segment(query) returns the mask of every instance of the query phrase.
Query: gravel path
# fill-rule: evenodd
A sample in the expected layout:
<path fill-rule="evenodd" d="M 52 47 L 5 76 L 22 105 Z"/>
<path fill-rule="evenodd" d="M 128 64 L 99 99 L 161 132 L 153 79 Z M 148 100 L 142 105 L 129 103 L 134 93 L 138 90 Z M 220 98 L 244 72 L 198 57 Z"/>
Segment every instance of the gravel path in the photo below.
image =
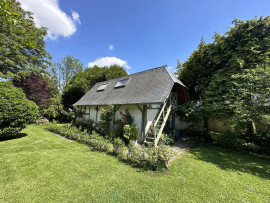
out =
<path fill-rule="evenodd" d="M 194 144 L 194 138 L 186 136 L 180 138 L 175 142 L 174 146 L 172 146 L 173 151 L 175 152 L 175 156 L 172 158 L 171 162 L 176 159 L 180 158 L 185 152 L 186 151 L 188 150 L 190 146 Z"/>

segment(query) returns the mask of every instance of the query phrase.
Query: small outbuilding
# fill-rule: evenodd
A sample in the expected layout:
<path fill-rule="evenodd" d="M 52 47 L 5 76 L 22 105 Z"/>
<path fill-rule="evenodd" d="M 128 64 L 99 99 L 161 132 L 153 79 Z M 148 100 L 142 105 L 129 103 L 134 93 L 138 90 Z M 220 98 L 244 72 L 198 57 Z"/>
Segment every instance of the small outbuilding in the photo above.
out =
<path fill-rule="evenodd" d="M 140 138 L 140 143 L 152 143 L 156 146 L 166 125 L 170 127 L 173 131 L 185 128 L 186 124 L 177 119 L 175 115 L 175 111 L 177 106 L 186 102 L 189 98 L 186 86 L 169 70 L 167 66 L 157 67 L 159 68 L 150 69 L 145 71 L 132 74 L 119 78 L 97 83 L 77 102 L 74 105 L 80 108 L 83 112 L 85 117 L 94 120 L 94 122 L 100 122 L 100 107 L 110 105 L 114 105 L 114 113 L 113 120 L 120 119 L 120 112 L 128 109 L 132 116 L 139 130 Z"/>

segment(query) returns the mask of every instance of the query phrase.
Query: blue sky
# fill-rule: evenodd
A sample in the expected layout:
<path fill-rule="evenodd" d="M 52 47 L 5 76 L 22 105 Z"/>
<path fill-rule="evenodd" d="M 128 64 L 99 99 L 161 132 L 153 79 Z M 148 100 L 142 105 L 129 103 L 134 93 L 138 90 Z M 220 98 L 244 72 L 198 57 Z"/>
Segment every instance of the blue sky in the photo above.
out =
<path fill-rule="evenodd" d="M 164 65 L 167 65 L 175 70 L 177 58 L 182 62 L 186 60 L 199 43 L 203 36 L 208 43 L 212 40 L 214 32 L 225 33 L 235 17 L 244 20 L 253 18 L 255 16 L 265 16 L 269 15 L 270 7 L 270 0 L 226 0 L 221 1 L 215 0 L 207 0 L 203 1 L 195 0 L 123 0 L 51 0 L 20 0 L 24 9 L 30 10 L 34 13 L 35 21 L 38 26 L 43 25 L 49 27 L 49 36 L 46 40 L 46 49 L 53 56 L 53 61 L 57 61 L 67 55 L 73 56 L 83 62 L 86 67 L 90 65 L 116 62 L 124 66 L 130 74 L 132 73 Z"/>

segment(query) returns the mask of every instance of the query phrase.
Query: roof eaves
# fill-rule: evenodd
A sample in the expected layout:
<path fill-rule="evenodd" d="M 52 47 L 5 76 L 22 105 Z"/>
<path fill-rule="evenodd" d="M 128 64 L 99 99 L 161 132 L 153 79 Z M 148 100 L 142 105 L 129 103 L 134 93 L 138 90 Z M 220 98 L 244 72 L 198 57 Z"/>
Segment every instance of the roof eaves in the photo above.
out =
<path fill-rule="evenodd" d="M 178 79 L 177 78 L 169 69 L 167 66 L 165 67 L 167 71 L 171 78 L 174 82 L 179 84 L 182 85 L 182 86 L 188 88 Z"/>

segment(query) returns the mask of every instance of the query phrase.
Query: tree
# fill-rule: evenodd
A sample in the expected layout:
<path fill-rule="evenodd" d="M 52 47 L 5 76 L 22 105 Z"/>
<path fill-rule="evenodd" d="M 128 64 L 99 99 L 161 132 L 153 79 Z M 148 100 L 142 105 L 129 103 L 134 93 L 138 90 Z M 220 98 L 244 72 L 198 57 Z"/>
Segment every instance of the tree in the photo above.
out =
<path fill-rule="evenodd" d="M 0 77 L 13 77 L 20 71 L 27 70 L 30 68 L 46 69 L 49 62 L 50 55 L 46 52 L 44 38 L 47 33 L 46 28 L 42 27 L 37 29 L 33 20 L 32 13 L 24 11 L 20 6 L 20 3 L 14 0 L 0 0 L 0 57 Z"/>
<path fill-rule="evenodd" d="M 32 122 L 36 119 L 38 113 L 38 109 L 37 105 L 33 102 L 27 99 L 25 95 L 22 90 L 13 86 L 10 82 L 6 82 L 0 81 L 0 137 L 7 137 L 16 135 L 19 132 L 28 124 Z"/>
<path fill-rule="evenodd" d="M 188 60 L 183 63 L 178 62 L 177 68 L 179 77 L 185 84 L 189 89 L 189 95 L 192 100 L 198 100 L 203 98 L 203 94 L 204 90 L 209 84 L 211 80 L 212 76 L 220 67 L 216 65 L 218 61 L 215 61 L 216 56 L 220 56 L 219 55 L 215 46 L 213 43 L 206 44 L 203 38 L 198 46 L 197 50 L 194 50 Z"/>
<path fill-rule="evenodd" d="M 127 74 L 127 72 L 121 67 L 117 65 L 112 65 L 114 66 L 106 67 L 101 67 L 95 66 L 91 68 L 86 68 L 82 73 L 81 71 L 75 74 L 67 84 L 64 88 L 62 99 L 63 104 L 66 109 L 69 108 L 83 96 L 86 92 L 87 91 L 95 85 L 95 83 L 104 81 L 124 76 L 128 75 Z"/>
<path fill-rule="evenodd" d="M 63 92 L 63 89 L 73 76 L 75 74 L 78 72 L 83 71 L 83 64 L 77 59 L 71 56 L 65 56 L 61 61 L 61 62 L 56 63 L 51 67 L 51 71 L 52 77 L 56 84 L 60 92 Z"/>
<path fill-rule="evenodd" d="M 201 102 L 203 107 L 204 116 L 228 119 L 231 125 L 238 129 L 247 129 L 247 126 L 251 126 L 253 122 L 264 123 L 269 123 L 270 77 L 270 71 L 269 67 L 270 57 L 270 17 L 260 18 L 255 18 L 251 20 L 243 21 L 235 19 L 233 22 L 234 26 L 227 32 L 223 35 L 215 33 L 214 42 L 207 44 L 202 41 L 197 50 L 192 53 L 187 62 L 183 63 L 183 70 L 180 74 L 180 78 L 189 86 L 191 93 L 193 99 Z"/>
<path fill-rule="evenodd" d="M 13 80 L 13 84 L 17 87 L 21 88 L 25 94 L 28 99 L 33 101 L 42 109 L 44 106 L 49 104 L 52 96 L 51 95 L 50 89 L 48 83 L 45 79 L 40 76 L 36 75 L 33 72 L 29 74 L 30 75 L 20 77 L 18 80 Z"/>
<path fill-rule="evenodd" d="M 51 121 L 54 119 L 60 119 L 58 118 L 62 115 L 63 107 L 63 106 L 61 102 L 61 95 L 56 95 L 56 96 L 51 98 L 50 101 L 50 103 L 44 107 L 42 113 L 44 117 L 49 119 Z"/>

